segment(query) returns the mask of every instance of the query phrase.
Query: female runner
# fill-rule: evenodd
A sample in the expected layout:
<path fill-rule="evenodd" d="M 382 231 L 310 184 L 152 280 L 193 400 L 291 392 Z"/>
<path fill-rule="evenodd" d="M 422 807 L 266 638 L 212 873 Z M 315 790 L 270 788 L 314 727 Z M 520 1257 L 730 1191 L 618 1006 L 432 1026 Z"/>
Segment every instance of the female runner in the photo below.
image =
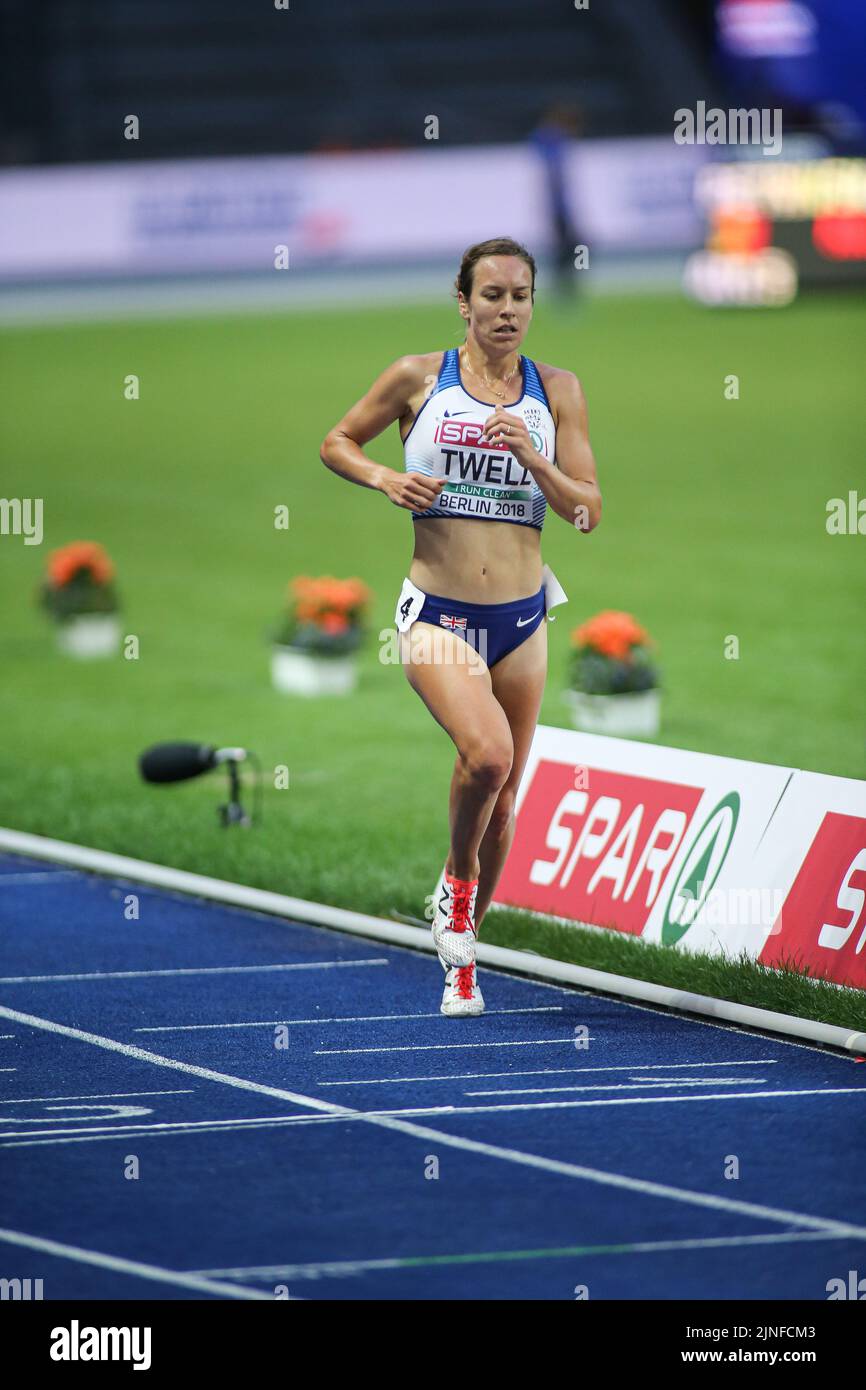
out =
<path fill-rule="evenodd" d="M 393 504 L 412 511 L 415 553 L 395 611 L 403 667 L 410 684 L 454 742 L 457 752 L 450 796 L 450 851 L 434 899 L 433 936 L 446 979 L 441 1011 L 450 1015 L 480 1014 L 484 1006 L 475 971 L 475 941 L 513 840 L 515 799 L 538 718 L 547 672 L 546 618 L 551 607 L 567 598 L 539 552 L 547 505 L 578 532 L 592 531 L 600 519 L 601 501 L 581 385 L 573 372 L 530 360 L 519 352 L 533 313 L 536 266 L 530 252 L 508 237 L 471 246 L 464 254 L 456 283 L 459 311 L 467 327 L 461 348 L 401 357 L 392 364 L 328 434 L 321 447 L 322 462 L 347 480 L 382 491 Z M 405 473 L 375 463 L 364 454 L 363 447 L 396 419 L 404 445 Z"/>

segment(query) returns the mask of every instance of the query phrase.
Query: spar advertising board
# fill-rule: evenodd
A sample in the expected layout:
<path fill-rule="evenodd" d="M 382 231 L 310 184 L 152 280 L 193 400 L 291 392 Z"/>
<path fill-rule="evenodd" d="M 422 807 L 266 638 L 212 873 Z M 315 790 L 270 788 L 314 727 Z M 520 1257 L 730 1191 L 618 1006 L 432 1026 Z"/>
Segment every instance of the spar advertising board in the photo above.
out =
<path fill-rule="evenodd" d="M 777 886 L 782 898 L 781 907 L 759 955 L 761 962 L 776 966 L 795 966 L 842 984 L 866 989 L 866 782 L 799 771 L 794 776 L 759 848 L 759 871 Z"/>
<path fill-rule="evenodd" d="M 538 726 L 517 796 L 515 836 L 494 901 L 568 920 L 612 928 L 649 940 L 712 953 L 757 955 L 779 913 L 779 898 L 755 877 L 755 854 L 761 838 L 794 771 L 790 769 L 544 726 Z"/>

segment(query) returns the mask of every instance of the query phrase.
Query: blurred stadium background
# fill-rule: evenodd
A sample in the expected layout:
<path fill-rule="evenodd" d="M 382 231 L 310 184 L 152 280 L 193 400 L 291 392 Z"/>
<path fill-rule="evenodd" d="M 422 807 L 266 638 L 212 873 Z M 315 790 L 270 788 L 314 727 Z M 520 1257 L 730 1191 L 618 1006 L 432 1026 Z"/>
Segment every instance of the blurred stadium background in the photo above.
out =
<path fill-rule="evenodd" d="M 451 745 L 379 647 L 411 556 L 411 522 L 379 494 L 346 485 L 321 467 L 317 446 L 329 427 L 393 358 L 461 341 L 451 284 L 464 246 L 491 235 L 515 235 L 536 253 L 542 267 L 528 355 L 575 369 L 585 388 L 606 516 L 590 538 L 549 521 L 542 546 L 571 599 L 551 633 L 550 675 L 540 722 L 567 725 L 562 695 L 571 630 L 601 608 L 629 609 L 658 641 L 664 691 L 661 743 L 856 777 L 865 776 L 862 538 L 827 532 L 828 503 L 864 487 L 862 397 L 866 261 L 866 15 L 857 0 L 595 1 L 585 10 L 557 0 L 438 3 L 416 13 L 390 0 L 277 5 L 1 0 L 4 71 L 0 144 L 0 342 L 3 360 L 3 498 L 44 498 L 42 544 L 1 535 L 0 823 L 363 911 L 420 913 L 446 851 Z M 301 702 L 269 687 L 268 638 L 290 579 L 298 574 L 360 575 L 374 595 L 358 690 L 352 698 Z M 139 659 L 75 664 L 59 655 L 33 600 L 50 550 L 83 539 L 100 541 L 116 563 L 125 632 L 139 637 Z M 225 834 L 213 813 L 219 793 L 207 780 L 164 791 L 139 784 L 135 756 L 149 742 L 176 737 L 254 747 L 266 768 L 288 767 L 288 790 L 265 779 L 264 825 L 253 835 Z M 675 112 L 758 106 L 784 112 L 784 149 L 769 158 L 759 144 L 676 143 Z M 396 427 L 367 448 L 371 458 L 401 467 Z M 726 635 L 740 637 L 740 660 L 724 660 Z M 274 529 L 274 508 L 289 507 L 289 530 Z M 139 377 L 139 399 L 125 398 L 128 376 Z"/>

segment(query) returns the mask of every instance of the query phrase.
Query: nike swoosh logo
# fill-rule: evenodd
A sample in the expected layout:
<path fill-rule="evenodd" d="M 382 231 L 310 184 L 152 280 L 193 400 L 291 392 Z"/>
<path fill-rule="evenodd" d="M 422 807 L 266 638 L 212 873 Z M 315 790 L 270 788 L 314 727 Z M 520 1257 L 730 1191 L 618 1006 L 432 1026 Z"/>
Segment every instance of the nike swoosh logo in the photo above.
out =
<path fill-rule="evenodd" d="M 526 625 L 530 622 L 534 620 L 534 618 L 538 616 L 538 612 L 529 618 L 522 620 L 516 620 L 516 624 L 518 627 Z"/>

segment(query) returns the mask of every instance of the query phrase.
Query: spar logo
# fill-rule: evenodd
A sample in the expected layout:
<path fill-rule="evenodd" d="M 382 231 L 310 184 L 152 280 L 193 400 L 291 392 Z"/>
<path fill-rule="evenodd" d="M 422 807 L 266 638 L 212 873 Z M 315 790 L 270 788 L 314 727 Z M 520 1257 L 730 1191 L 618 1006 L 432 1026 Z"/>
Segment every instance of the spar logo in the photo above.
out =
<path fill-rule="evenodd" d="M 452 418 L 446 416 L 439 425 L 434 434 L 434 441 L 441 444 L 461 446 L 476 446 L 480 444 L 484 433 L 483 424 L 479 422 Z M 486 449 L 507 451 L 507 446 L 503 443 L 485 445 Z"/>
<path fill-rule="evenodd" d="M 705 787 L 594 767 L 581 770 L 587 774 L 584 786 L 575 787 L 575 768 L 552 758 L 540 758 L 520 806 L 518 830 L 497 888 L 496 901 L 572 920 L 594 923 L 640 936 L 661 894 L 663 899 L 681 851 L 693 831 L 698 810 L 706 795 Z"/>
<path fill-rule="evenodd" d="M 732 842 L 740 810 L 740 796 L 733 790 L 720 801 L 705 822 L 687 851 L 664 912 L 661 930 L 661 941 L 666 944 L 676 944 L 690 928 L 713 887 L 723 866 Z"/>
<path fill-rule="evenodd" d="M 439 424 L 434 433 L 434 442 L 443 445 L 462 447 L 481 447 L 488 451 L 509 452 L 509 445 L 503 441 L 496 443 L 482 443 L 484 427 L 482 422 L 460 419 L 446 415 Z M 546 458 L 548 454 L 548 443 L 546 435 L 541 431 L 528 425 L 530 437 L 534 448 Z"/>

